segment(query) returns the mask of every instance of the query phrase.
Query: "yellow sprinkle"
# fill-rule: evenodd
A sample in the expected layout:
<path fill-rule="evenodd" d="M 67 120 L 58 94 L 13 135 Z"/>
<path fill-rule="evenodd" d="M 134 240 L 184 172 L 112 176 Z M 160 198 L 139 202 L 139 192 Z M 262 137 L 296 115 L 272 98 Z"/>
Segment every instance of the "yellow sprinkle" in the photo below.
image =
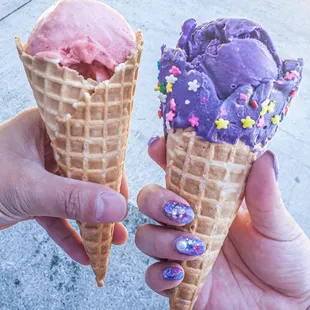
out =
<path fill-rule="evenodd" d="M 154 90 L 156 91 L 160 91 L 160 87 L 155 87 Z"/>
<path fill-rule="evenodd" d="M 268 108 L 269 107 L 266 106 L 262 107 L 260 114 L 260 116 L 264 116 L 267 112 Z"/>
<path fill-rule="evenodd" d="M 274 111 L 275 105 L 275 101 L 271 101 L 269 104 L 267 109 L 268 113 L 273 113 Z"/>
<path fill-rule="evenodd" d="M 166 85 L 166 91 L 167 93 L 171 93 L 173 88 L 173 84 L 169 83 Z"/>
<path fill-rule="evenodd" d="M 281 116 L 277 115 L 275 116 L 271 119 L 272 124 L 275 125 L 279 124 L 281 119 Z"/>
<path fill-rule="evenodd" d="M 223 120 L 225 119 L 221 118 L 217 120 L 216 119 L 215 123 L 217 127 L 217 129 L 227 129 L 228 127 L 229 121 L 227 120 Z"/>
<path fill-rule="evenodd" d="M 248 116 L 246 118 L 241 120 L 244 129 L 249 128 L 253 128 L 253 126 L 255 123 L 256 122 L 252 119 L 250 118 L 252 117 Z"/>

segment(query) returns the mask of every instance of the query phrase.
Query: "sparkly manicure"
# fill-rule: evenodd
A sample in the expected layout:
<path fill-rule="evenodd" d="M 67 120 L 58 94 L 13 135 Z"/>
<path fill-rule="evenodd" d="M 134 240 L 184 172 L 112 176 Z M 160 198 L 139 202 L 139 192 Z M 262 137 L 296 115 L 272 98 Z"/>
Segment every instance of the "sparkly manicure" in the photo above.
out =
<path fill-rule="evenodd" d="M 178 267 L 171 267 L 164 269 L 163 274 L 164 279 L 169 280 L 182 280 L 184 277 L 184 272 L 182 268 Z"/>
<path fill-rule="evenodd" d="M 200 239 L 196 238 L 182 237 L 180 237 L 175 240 L 175 247 L 178 252 L 182 254 L 193 256 L 199 256 L 203 254 L 205 252 L 206 248 L 205 244 Z"/>
<path fill-rule="evenodd" d="M 149 141 L 148 142 L 148 146 L 151 147 L 155 141 L 156 141 L 161 138 L 157 135 L 152 137 L 151 137 Z"/>
<path fill-rule="evenodd" d="M 188 205 L 173 201 L 172 200 L 167 202 L 164 205 L 164 214 L 171 220 L 180 224 L 187 224 L 193 221 L 195 214 L 192 208 Z"/>

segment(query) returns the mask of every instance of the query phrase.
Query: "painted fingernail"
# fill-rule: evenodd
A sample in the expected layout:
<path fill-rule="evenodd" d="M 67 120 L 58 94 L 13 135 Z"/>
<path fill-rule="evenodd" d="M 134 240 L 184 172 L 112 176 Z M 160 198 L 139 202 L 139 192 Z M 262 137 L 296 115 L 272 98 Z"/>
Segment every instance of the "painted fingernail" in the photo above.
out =
<path fill-rule="evenodd" d="M 180 237 L 175 240 L 175 247 L 176 249 L 179 253 L 191 256 L 198 256 L 202 255 L 205 251 L 206 247 L 203 241 L 197 238 L 181 237 Z"/>
<path fill-rule="evenodd" d="M 160 138 L 158 135 L 154 135 L 156 136 L 151 137 L 149 141 L 148 140 L 148 145 L 149 147 L 156 141 Z"/>
<path fill-rule="evenodd" d="M 167 201 L 164 205 L 164 214 L 171 220 L 180 224 L 187 224 L 193 221 L 193 220 L 195 216 L 194 210 L 188 205 L 180 203 L 176 201 L 170 200 L 171 201 Z"/>
<path fill-rule="evenodd" d="M 171 267 L 164 269 L 163 274 L 164 279 L 167 280 L 182 280 L 184 277 L 184 272 L 182 268 L 178 267 Z"/>
<path fill-rule="evenodd" d="M 273 152 L 269 150 L 265 152 L 268 152 L 273 158 L 273 165 L 275 173 L 275 177 L 278 182 L 279 172 L 279 161 L 277 155 Z"/>

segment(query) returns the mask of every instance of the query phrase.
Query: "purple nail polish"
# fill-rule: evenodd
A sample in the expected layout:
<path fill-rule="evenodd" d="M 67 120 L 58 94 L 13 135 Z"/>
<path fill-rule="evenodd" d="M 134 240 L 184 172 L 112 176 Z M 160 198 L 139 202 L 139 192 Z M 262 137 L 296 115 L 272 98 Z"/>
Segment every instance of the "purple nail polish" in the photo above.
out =
<path fill-rule="evenodd" d="M 275 177 L 278 182 L 279 171 L 280 165 L 279 167 L 279 162 L 278 158 L 276 154 L 270 150 L 266 151 L 273 156 L 273 160 L 274 160 L 273 164 L 275 173 Z"/>
<path fill-rule="evenodd" d="M 160 138 L 157 134 L 156 136 L 151 137 L 149 141 L 148 140 L 148 145 L 149 147 L 156 141 Z"/>
<path fill-rule="evenodd" d="M 171 201 L 167 201 L 164 205 L 164 214 L 171 220 L 176 222 L 180 224 L 187 224 L 193 221 L 195 214 L 192 208 L 188 205 L 180 203 L 176 201 L 170 200 Z"/>
<path fill-rule="evenodd" d="M 164 269 L 163 274 L 164 279 L 167 280 L 182 280 L 184 277 L 184 272 L 182 268 L 178 267 L 171 267 Z"/>
<path fill-rule="evenodd" d="M 176 250 L 182 254 L 188 255 L 191 256 L 198 256 L 202 255 L 205 251 L 206 247 L 203 241 L 197 238 L 181 237 L 180 237 L 175 240 L 175 246 Z"/>

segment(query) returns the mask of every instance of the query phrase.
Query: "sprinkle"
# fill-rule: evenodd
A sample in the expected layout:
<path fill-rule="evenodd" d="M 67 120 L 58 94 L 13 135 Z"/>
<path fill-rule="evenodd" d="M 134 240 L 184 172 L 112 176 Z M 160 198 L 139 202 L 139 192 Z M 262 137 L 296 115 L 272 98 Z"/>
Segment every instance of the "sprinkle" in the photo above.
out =
<path fill-rule="evenodd" d="M 158 111 L 158 116 L 161 120 L 162 116 L 162 113 L 160 109 Z"/>
<path fill-rule="evenodd" d="M 287 72 L 284 78 L 284 79 L 288 81 L 294 80 L 300 75 L 296 72 L 298 71 L 290 71 L 292 72 Z"/>
<path fill-rule="evenodd" d="M 189 87 L 188 88 L 189 91 L 197 92 L 197 91 L 200 87 L 200 85 L 199 85 L 197 80 L 195 80 L 191 82 L 188 82 Z"/>
<path fill-rule="evenodd" d="M 168 83 L 166 87 L 166 91 L 167 93 L 171 93 L 173 89 L 173 84 L 169 83 Z"/>
<path fill-rule="evenodd" d="M 289 111 L 289 107 L 287 106 L 284 111 L 284 113 L 287 117 Z"/>
<path fill-rule="evenodd" d="M 192 127 L 196 127 L 199 126 L 199 119 L 200 118 L 196 117 L 193 113 L 192 116 L 188 119 Z"/>
<path fill-rule="evenodd" d="M 158 70 L 160 70 L 161 66 L 161 64 L 160 59 L 157 63 Z"/>
<path fill-rule="evenodd" d="M 241 93 L 240 96 L 240 100 L 244 100 L 247 101 L 248 100 L 248 96 L 245 94 Z"/>
<path fill-rule="evenodd" d="M 262 128 L 263 127 L 265 122 L 264 123 L 264 118 L 262 117 L 260 117 L 257 124 L 257 127 Z"/>
<path fill-rule="evenodd" d="M 73 108 L 77 109 L 79 105 L 79 102 L 74 102 L 72 106 L 73 106 Z"/>
<path fill-rule="evenodd" d="M 254 108 L 257 109 L 258 108 L 258 104 L 257 101 L 253 100 L 251 103 Z"/>
<path fill-rule="evenodd" d="M 250 118 L 252 117 L 248 116 L 246 118 L 241 120 L 244 129 L 249 128 L 253 128 L 253 126 L 255 123 L 256 122 L 252 119 Z"/>
<path fill-rule="evenodd" d="M 175 100 L 173 97 L 170 101 L 170 108 L 172 111 L 176 111 L 176 105 Z"/>
<path fill-rule="evenodd" d="M 217 120 L 216 119 L 215 123 L 217 127 L 217 129 L 227 129 L 228 127 L 229 121 L 227 120 L 223 120 L 225 119 L 221 118 Z"/>
<path fill-rule="evenodd" d="M 173 65 L 169 72 L 175 76 L 182 74 L 181 73 L 180 69 L 178 67 L 174 66 Z"/>
<path fill-rule="evenodd" d="M 55 134 L 56 139 L 59 135 L 59 132 L 57 130 L 55 133 Z"/>
<path fill-rule="evenodd" d="M 55 154 L 55 159 L 57 162 L 60 158 L 61 157 L 57 154 Z"/>
<path fill-rule="evenodd" d="M 168 96 L 161 93 L 158 95 L 158 97 L 162 103 L 166 103 L 167 97 Z"/>
<path fill-rule="evenodd" d="M 179 79 L 175 77 L 173 77 L 175 76 L 171 74 L 170 76 L 166 76 L 165 78 L 167 83 L 173 84 Z"/>
<path fill-rule="evenodd" d="M 75 127 L 79 128 L 80 126 L 81 128 L 81 123 L 77 122 L 75 125 Z"/>
<path fill-rule="evenodd" d="M 117 73 L 123 71 L 125 71 L 126 67 L 125 63 L 123 63 L 119 64 L 115 69 L 116 74 Z"/>
<path fill-rule="evenodd" d="M 284 82 L 280 80 L 277 80 L 276 83 L 280 85 L 284 84 Z"/>
<path fill-rule="evenodd" d="M 168 112 L 166 115 L 166 119 L 171 122 L 171 120 L 172 122 L 175 117 L 175 113 L 172 111 Z"/>
<path fill-rule="evenodd" d="M 279 124 L 279 123 L 281 119 L 282 118 L 278 115 L 274 116 L 271 120 L 272 124 L 275 125 Z"/>
<path fill-rule="evenodd" d="M 295 98 L 297 96 L 298 90 L 299 89 L 295 89 L 290 93 L 289 98 Z"/>
<path fill-rule="evenodd" d="M 166 87 L 164 83 L 161 83 L 160 86 L 160 91 L 162 94 L 166 94 Z"/>
<path fill-rule="evenodd" d="M 191 104 L 190 103 L 190 100 L 186 100 L 185 103 L 187 105 Z"/>
<path fill-rule="evenodd" d="M 276 101 L 271 101 L 268 106 L 267 109 L 268 113 L 273 113 L 274 111 Z"/>
<path fill-rule="evenodd" d="M 66 114 L 65 117 L 66 120 L 70 120 L 72 117 L 70 114 Z"/>
<path fill-rule="evenodd" d="M 227 110 L 225 109 L 220 109 L 220 116 L 227 116 Z"/>
<path fill-rule="evenodd" d="M 156 86 L 154 89 L 154 91 L 160 91 L 160 87 Z"/>
<path fill-rule="evenodd" d="M 202 103 L 206 104 L 205 103 L 207 102 L 207 98 L 205 97 L 202 98 Z"/>
<path fill-rule="evenodd" d="M 284 120 L 285 116 L 284 112 L 283 114 L 282 112 L 281 118 L 281 122 Z"/>
<path fill-rule="evenodd" d="M 260 113 L 260 116 L 264 116 L 267 112 L 268 108 L 267 106 L 263 106 Z"/>

